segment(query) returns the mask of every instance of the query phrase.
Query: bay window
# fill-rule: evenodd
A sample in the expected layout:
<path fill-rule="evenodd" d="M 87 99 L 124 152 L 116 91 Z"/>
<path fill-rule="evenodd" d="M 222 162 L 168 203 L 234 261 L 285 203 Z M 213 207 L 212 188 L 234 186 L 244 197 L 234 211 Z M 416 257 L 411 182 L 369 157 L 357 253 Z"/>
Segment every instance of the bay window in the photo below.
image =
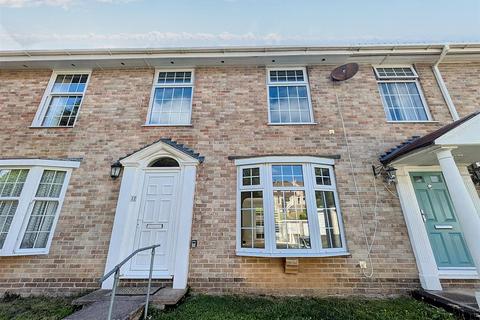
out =
<path fill-rule="evenodd" d="M 266 157 L 262 158 L 240 159 L 236 160 L 238 178 L 237 251 L 238 255 L 285 257 L 296 256 L 326 256 L 347 254 L 337 193 L 335 183 L 332 159 L 309 157 Z"/>

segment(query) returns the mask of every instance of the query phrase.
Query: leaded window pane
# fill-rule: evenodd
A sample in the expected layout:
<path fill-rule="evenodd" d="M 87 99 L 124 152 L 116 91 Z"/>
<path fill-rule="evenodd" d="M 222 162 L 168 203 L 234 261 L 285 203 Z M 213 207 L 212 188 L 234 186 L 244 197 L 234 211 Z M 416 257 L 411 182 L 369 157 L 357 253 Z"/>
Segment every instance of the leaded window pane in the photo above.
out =
<path fill-rule="evenodd" d="M 58 126 L 73 126 L 75 122 L 82 99 L 82 96 L 53 96 L 50 100 L 50 102 L 42 124 L 42 125 L 47 127 Z"/>
<path fill-rule="evenodd" d="M 276 245 L 277 249 L 307 249 L 311 248 L 307 211 L 304 191 L 289 191 L 273 190 L 274 206 L 275 229 L 276 237 Z"/>
<path fill-rule="evenodd" d="M 319 222 L 321 239 L 323 248 L 341 248 L 342 246 L 338 217 L 335 200 L 334 193 L 333 191 L 316 191 L 315 193 L 318 217 Z"/>

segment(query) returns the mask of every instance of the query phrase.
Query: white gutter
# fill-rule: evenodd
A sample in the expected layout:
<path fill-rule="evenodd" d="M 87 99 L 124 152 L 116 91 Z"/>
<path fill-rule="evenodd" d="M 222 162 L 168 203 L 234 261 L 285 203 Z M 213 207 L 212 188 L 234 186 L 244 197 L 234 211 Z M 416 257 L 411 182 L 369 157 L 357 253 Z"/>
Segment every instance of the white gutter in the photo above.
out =
<path fill-rule="evenodd" d="M 445 101 L 451 114 L 453 120 L 455 121 L 460 119 L 458 113 L 449 93 L 445 83 L 439 70 L 438 66 L 447 54 L 450 49 L 449 45 L 445 45 L 436 63 L 432 67 L 432 69 Z"/>

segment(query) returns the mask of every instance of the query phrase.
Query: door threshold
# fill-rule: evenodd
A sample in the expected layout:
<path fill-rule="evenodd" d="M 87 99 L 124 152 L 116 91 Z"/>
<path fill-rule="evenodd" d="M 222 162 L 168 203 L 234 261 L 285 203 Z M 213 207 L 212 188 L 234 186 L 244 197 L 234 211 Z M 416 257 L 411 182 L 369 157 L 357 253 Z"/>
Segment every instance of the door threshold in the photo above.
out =
<path fill-rule="evenodd" d="M 440 269 L 438 270 L 439 278 L 442 279 L 478 279 L 478 273 L 476 269 L 477 268 L 471 267 L 473 268 L 468 267 L 466 268 L 456 268 Z"/>

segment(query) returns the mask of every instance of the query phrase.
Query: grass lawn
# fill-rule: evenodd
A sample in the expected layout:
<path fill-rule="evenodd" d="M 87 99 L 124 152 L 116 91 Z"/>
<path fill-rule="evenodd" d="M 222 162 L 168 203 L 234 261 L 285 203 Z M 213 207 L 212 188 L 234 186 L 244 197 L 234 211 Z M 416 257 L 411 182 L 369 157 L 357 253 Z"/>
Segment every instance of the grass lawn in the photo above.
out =
<path fill-rule="evenodd" d="M 62 319 L 75 311 L 74 307 L 70 305 L 72 298 L 33 297 L 23 298 L 12 295 L 7 295 L 0 299 L 0 320 L 40 320 L 38 319 L 47 320 L 51 320 Z"/>
<path fill-rule="evenodd" d="M 440 320 L 455 320 L 454 316 L 446 312 L 410 298 L 385 299 L 381 300 L 353 298 L 281 298 L 230 296 L 215 296 L 198 295 L 189 297 L 176 308 L 163 311 L 151 310 L 148 317 L 152 320 L 261 320 L 309 320 L 326 319 L 330 320 L 341 319 L 363 319 L 367 320 L 384 319 L 393 320 L 397 319 L 406 320 L 417 319 Z M 17 320 L 62 319 L 76 310 L 69 304 L 73 298 L 34 297 L 22 298 L 15 296 L 7 296 L 0 300 L 0 320 L 13 319 Z"/>
<path fill-rule="evenodd" d="M 188 319 L 203 320 L 263 320 L 309 320 L 326 319 L 330 320 L 341 319 L 363 319 L 367 320 L 384 319 L 393 320 L 397 319 L 406 320 L 420 319 L 439 320 L 455 320 L 454 316 L 441 309 L 436 308 L 410 298 L 383 299 L 383 300 L 347 298 L 271 298 L 259 297 L 251 298 L 236 296 L 212 296 L 198 295 L 189 297 L 177 308 L 161 312 L 153 310 L 149 314 L 152 320 L 184 320 Z"/>

